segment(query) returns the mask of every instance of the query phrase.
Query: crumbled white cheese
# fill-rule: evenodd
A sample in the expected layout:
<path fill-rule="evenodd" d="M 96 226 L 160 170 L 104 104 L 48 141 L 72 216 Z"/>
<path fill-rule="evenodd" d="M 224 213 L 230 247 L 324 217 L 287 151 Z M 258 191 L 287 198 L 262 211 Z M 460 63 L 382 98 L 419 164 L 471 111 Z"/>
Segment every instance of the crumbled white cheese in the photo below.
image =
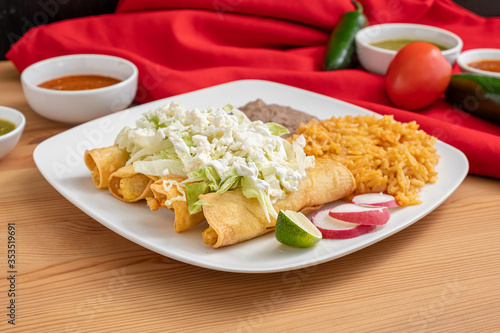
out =
<path fill-rule="evenodd" d="M 300 180 L 305 177 L 305 169 L 314 163 L 311 158 L 306 158 L 303 152 L 304 140 L 299 141 L 299 145 L 292 145 L 281 137 L 273 135 L 268 127 L 260 121 L 250 122 L 240 111 L 232 113 L 220 108 L 210 108 L 205 110 L 193 109 L 189 110 L 179 103 L 171 103 L 163 107 L 147 112 L 136 122 L 137 128 L 128 130 L 128 140 L 139 147 L 150 149 L 146 152 L 150 154 L 160 153 L 153 147 L 166 138 L 170 141 L 188 176 L 205 165 L 212 165 L 223 181 L 229 173 L 236 171 L 238 175 L 248 177 L 256 187 L 269 192 L 275 200 L 284 195 L 278 184 L 290 191 L 296 190 Z M 273 177 L 268 177 L 269 182 L 258 177 L 262 170 L 270 171 Z M 142 151 L 134 156 L 140 160 Z"/>

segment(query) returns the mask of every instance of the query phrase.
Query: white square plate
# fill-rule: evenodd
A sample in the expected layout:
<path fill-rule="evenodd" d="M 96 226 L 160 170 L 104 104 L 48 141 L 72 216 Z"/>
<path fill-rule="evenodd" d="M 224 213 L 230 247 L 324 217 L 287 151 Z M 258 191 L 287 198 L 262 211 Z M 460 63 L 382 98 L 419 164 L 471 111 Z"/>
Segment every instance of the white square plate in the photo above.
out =
<path fill-rule="evenodd" d="M 83 161 L 84 150 L 112 145 L 117 134 L 126 125 L 133 126 L 143 112 L 166 104 L 170 101 L 177 101 L 189 108 L 221 107 L 229 103 L 235 106 L 241 106 L 258 98 L 265 102 L 291 106 L 295 109 L 310 113 L 321 119 L 339 116 L 373 113 L 365 109 L 316 93 L 268 81 L 254 80 L 240 80 L 144 104 L 85 123 L 50 138 L 38 145 L 34 152 L 35 163 L 48 182 L 67 199 L 91 217 L 122 236 L 153 251 L 180 261 L 207 268 L 224 271 L 256 273 L 282 271 L 300 268 L 332 260 L 361 249 L 392 235 L 422 218 L 440 205 L 460 184 L 468 173 L 468 161 L 462 152 L 440 141 L 435 144 L 441 158 L 437 167 L 440 179 L 434 184 L 424 186 L 420 192 L 423 203 L 419 205 L 394 209 L 389 222 L 372 232 L 353 239 L 341 240 L 322 240 L 314 247 L 303 249 L 291 248 L 279 243 L 272 233 L 236 245 L 215 249 L 203 243 L 201 233 L 207 226 L 206 222 L 196 228 L 177 235 L 173 229 L 173 213 L 166 209 L 151 211 L 144 202 L 131 204 L 118 201 L 107 190 L 96 190 L 91 180 L 90 173 Z"/>

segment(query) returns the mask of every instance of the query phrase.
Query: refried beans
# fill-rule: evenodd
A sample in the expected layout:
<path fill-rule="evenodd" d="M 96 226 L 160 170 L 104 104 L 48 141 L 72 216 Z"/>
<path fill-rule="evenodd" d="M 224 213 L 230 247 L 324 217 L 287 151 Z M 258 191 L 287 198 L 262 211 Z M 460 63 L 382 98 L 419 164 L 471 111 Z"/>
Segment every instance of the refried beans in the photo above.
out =
<path fill-rule="evenodd" d="M 274 104 L 266 104 L 261 98 L 248 103 L 245 106 L 238 108 L 246 114 L 251 121 L 259 120 L 265 123 L 268 122 L 274 122 L 283 125 L 289 130 L 290 133 L 282 137 L 289 136 L 296 132 L 301 123 L 305 124 L 312 119 L 317 119 L 316 117 L 301 111 L 296 110 L 290 107 Z"/>

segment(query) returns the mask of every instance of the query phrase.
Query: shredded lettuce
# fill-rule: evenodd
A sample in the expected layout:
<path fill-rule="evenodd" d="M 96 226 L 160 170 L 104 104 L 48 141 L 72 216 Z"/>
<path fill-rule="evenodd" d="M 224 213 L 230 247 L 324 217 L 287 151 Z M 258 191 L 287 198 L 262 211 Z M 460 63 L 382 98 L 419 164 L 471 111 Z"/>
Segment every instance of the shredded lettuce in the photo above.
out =
<path fill-rule="evenodd" d="M 270 196 L 275 198 L 274 202 L 278 199 L 283 198 L 285 194 L 285 192 L 281 190 L 280 182 L 276 176 L 276 171 L 275 167 L 268 167 L 262 169 L 261 173 L 264 180 L 269 183 L 270 187 L 269 190 L 269 194 Z"/>
<path fill-rule="evenodd" d="M 269 129 L 270 130 L 272 135 L 280 136 L 285 134 L 289 134 L 290 133 L 288 129 L 284 126 L 283 125 L 272 122 L 269 122 L 265 124 Z"/>
<path fill-rule="evenodd" d="M 126 126 L 119 133 L 116 138 L 114 143 L 121 149 L 126 149 L 130 154 L 134 153 L 133 149 L 135 145 L 133 144 L 129 138 L 129 134 L 132 130 L 130 127 Z"/>
<path fill-rule="evenodd" d="M 306 156 L 304 149 L 306 142 L 304 136 L 300 135 L 297 139 L 292 142 L 292 146 L 295 158 L 297 163 L 298 169 L 305 178 L 306 173 L 306 169 L 314 166 L 314 156 Z"/>
<path fill-rule="evenodd" d="M 277 219 L 277 213 L 275 209 L 272 204 L 271 200 L 268 194 L 264 190 L 260 189 L 256 186 L 255 186 L 254 182 L 247 177 L 242 177 L 241 182 L 243 195 L 247 198 L 255 198 L 257 199 L 265 214 L 267 221 L 270 221 L 270 217 Z"/>
<path fill-rule="evenodd" d="M 232 114 L 237 117 L 239 125 L 240 124 L 249 123 L 251 122 L 244 112 L 236 108 L 232 108 L 231 111 Z"/>
<path fill-rule="evenodd" d="M 150 175 L 156 176 L 161 178 L 169 174 L 174 175 L 178 175 L 186 177 L 187 175 L 184 170 L 184 166 L 181 162 L 177 160 L 167 159 L 156 159 L 154 160 L 149 160 L 137 161 L 133 162 L 133 167 L 135 172 Z"/>
<path fill-rule="evenodd" d="M 202 205 L 207 203 L 202 200 L 198 199 L 200 195 L 207 193 L 209 191 L 209 187 L 207 183 L 203 182 L 198 182 L 194 183 L 185 183 L 187 198 L 188 210 L 190 214 L 194 214 L 200 212 L 202 209 Z"/>
<path fill-rule="evenodd" d="M 213 166 L 209 165 L 207 165 L 194 172 L 193 173 L 192 175 L 198 179 L 206 181 L 206 182 L 209 187 L 211 192 L 215 192 L 219 190 L 220 186 L 221 180 L 217 172 Z"/>
<path fill-rule="evenodd" d="M 179 200 L 182 201 L 186 201 L 186 194 L 185 187 L 180 183 L 174 180 L 164 180 L 163 183 L 163 187 L 165 191 L 166 192 L 170 191 L 173 186 L 176 186 L 177 189 L 181 194 L 178 196 L 165 201 L 165 205 L 168 207 L 169 206 L 174 202 Z"/>
<path fill-rule="evenodd" d="M 242 177 L 237 174 L 235 174 L 226 178 L 221 184 L 217 193 L 219 193 L 221 194 L 225 192 L 236 188 L 239 184 L 239 182 Z"/>

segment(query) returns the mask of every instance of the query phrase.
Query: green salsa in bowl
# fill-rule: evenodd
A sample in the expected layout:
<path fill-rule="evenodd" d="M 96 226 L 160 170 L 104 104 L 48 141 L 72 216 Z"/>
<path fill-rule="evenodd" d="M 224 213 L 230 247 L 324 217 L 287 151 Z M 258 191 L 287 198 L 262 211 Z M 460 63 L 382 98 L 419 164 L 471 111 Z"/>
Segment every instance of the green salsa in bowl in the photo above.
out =
<path fill-rule="evenodd" d="M 15 124 L 9 121 L 4 119 L 0 119 L 0 135 L 3 135 L 8 133 L 15 129 Z"/>
<path fill-rule="evenodd" d="M 440 48 L 443 55 L 453 66 L 463 47 L 462 39 L 457 35 L 447 30 L 431 26 L 419 24 L 401 23 L 388 23 L 369 26 L 362 29 L 355 35 L 356 50 L 358 58 L 363 68 L 370 72 L 381 75 L 385 75 L 389 66 L 399 49 L 408 44 L 414 41 L 424 41 L 435 45 Z"/>
<path fill-rule="evenodd" d="M 0 106 L 0 159 L 4 157 L 7 154 L 15 147 L 23 133 L 26 122 L 24 115 L 19 111 L 8 107 Z"/>
<path fill-rule="evenodd" d="M 403 39 L 386 39 L 388 40 L 383 40 L 371 42 L 370 44 L 376 47 L 389 50 L 398 51 L 402 48 L 410 43 L 417 41 L 420 41 L 427 42 L 434 45 L 440 49 L 442 51 L 446 50 L 449 48 L 448 47 L 441 45 L 437 43 L 423 40 Z"/>

